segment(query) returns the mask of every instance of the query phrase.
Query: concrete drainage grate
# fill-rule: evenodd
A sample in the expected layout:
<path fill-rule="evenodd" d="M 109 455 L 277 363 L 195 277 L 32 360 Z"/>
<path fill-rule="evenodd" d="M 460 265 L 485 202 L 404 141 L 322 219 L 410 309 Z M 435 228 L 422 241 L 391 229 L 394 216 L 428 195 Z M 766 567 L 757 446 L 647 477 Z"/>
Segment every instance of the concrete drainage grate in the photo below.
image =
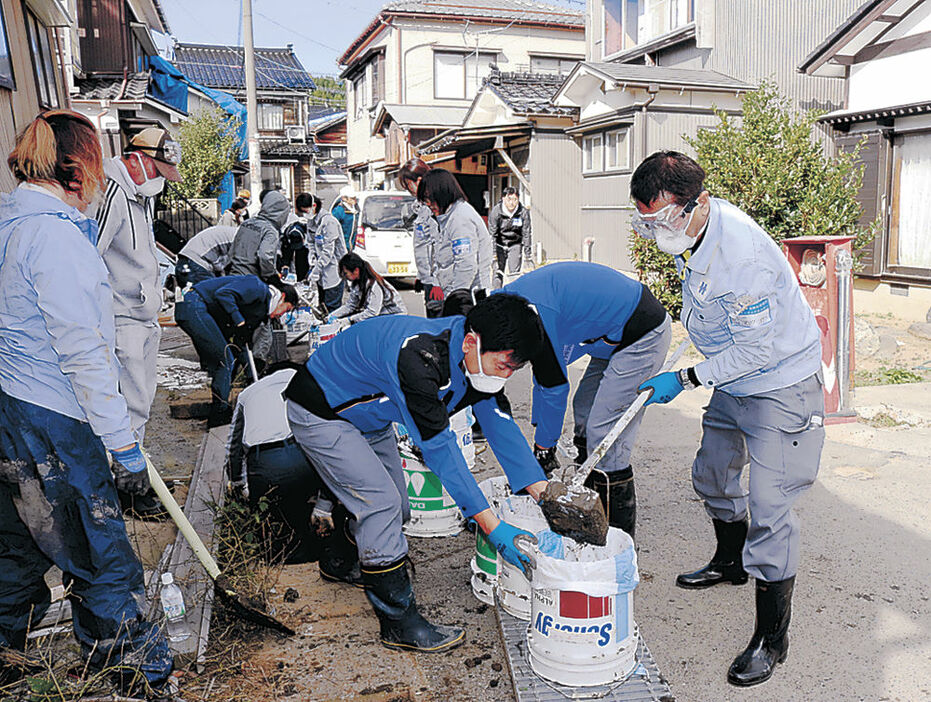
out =
<path fill-rule="evenodd" d="M 566 700 L 603 700 L 607 702 L 674 702 L 675 698 L 642 638 L 639 639 L 637 653 L 638 667 L 626 681 L 595 687 L 569 687 L 546 681 L 536 675 L 532 670 L 528 661 L 526 634 L 528 624 L 508 614 L 498 605 L 496 610 L 499 627 L 505 646 L 509 668 L 516 697 L 518 702 L 562 702 Z"/>

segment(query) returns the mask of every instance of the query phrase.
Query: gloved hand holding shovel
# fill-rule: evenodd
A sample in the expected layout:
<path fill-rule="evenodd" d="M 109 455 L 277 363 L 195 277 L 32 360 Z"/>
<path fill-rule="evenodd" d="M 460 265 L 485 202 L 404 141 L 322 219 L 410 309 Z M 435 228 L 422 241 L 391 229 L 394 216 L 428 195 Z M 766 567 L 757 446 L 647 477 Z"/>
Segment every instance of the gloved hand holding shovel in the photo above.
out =
<path fill-rule="evenodd" d="M 513 565 L 521 569 L 529 577 L 528 567 L 532 567 L 532 559 L 523 551 L 518 548 L 518 540 L 526 540 L 533 543 L 537 542 L 536 537 L 531 533 L 501 520 L 496 527 L 486 535 L 488 539 L 503 558 Z"/>
<path fill-rule="evenodd" d="M 572 538 L 580 542 L 589 543 L 601 546 L 605 545 L 609 526 L 601 500 L 595 491 L 584 486 L 584 482 L 631 421 L 649 401 L 656 389 L 646 382 L 641 392 L 579 469 L 573 473 L 567 470 L 561 478 L 552 477 L 538 504 L 552 530 L 558 534 Z M 687 338 L 667 360 L 660 373 L 670 370 L 691 343 Z M 664 394 L 668 389 L 660 388 Z"/>

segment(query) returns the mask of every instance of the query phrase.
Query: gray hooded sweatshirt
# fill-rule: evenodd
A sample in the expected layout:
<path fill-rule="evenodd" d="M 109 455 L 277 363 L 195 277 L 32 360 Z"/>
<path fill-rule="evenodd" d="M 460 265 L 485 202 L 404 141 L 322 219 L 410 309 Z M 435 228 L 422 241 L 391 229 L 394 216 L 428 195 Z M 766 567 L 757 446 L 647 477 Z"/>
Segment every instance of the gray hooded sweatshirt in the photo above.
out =
<path fill-rule="evenodd" d="M 114 316 L 119 323 L 120 319 L 152 324 L 156 322 L 162 302 L 158 263 L 152 226 L 154 199 L 137 195 L 135 185 L 117 157 L 104 161 L 104 172 L 107 178 L 107 186 L 102 203 L 96 214 L 99 227 L 98 250 L 108 271 L 109 283 L 112 290 Z"/>
<path fill-rule="evenodd" d="M 230 275 L 256 275 L 265 280 L 277 277 L 276 263 L 280 230 L 287 220 L 290 209 L 289 201 L 280 192 L 274 191 L 267 194 L 261 206 L 259 213 L 239 226 L 230 251 Z"/>

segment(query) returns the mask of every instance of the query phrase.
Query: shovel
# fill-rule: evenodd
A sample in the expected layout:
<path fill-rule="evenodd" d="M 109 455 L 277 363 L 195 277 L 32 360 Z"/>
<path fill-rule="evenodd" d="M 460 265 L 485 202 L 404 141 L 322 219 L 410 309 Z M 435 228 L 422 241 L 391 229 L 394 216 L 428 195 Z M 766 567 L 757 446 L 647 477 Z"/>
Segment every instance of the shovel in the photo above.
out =
<path fill-rule="evenodd" d="M 601 546 L 605 545 L 608 529 L 608 524 L 604 508 L 596 491 L 583 486 L 589 475 L 648 400 L 653 391 L 642 391 L 583 464 L 574 473 L 564 472 L 561 479 L 551 479 L 540 500 L 540 507 L 553 531 L 576 540 Z M 687 338 L 667 360 L 659 372 L 666 372 L 675 364 L 689 346 L 690 342 Z"/>
<path fill-rule="evenodd" d="M 259 610 L 234 590 L 228 578 L 222 574 L 215 560 L 169 491 L 167 487 L 148 457 L 145 457 L 151 486 L 209 576 L 214 581 L 216 593 L 228 608 L 237 616 L 245 620 L 290 636 L 296 634 L 293 630 L 269 615 Z"/>

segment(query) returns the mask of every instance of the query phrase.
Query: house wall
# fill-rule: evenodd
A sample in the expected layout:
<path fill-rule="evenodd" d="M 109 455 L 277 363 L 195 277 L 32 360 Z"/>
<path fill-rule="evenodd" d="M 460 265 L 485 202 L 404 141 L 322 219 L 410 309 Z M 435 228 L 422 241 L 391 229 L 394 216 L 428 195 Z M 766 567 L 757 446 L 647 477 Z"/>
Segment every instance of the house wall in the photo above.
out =
<path fill-rule="evenodd" d="M 931 46 L 890 56 L 878 56 L 868 61 L 856 63 L 850 67 L 849 80 L 849 110 L 858 111 L 887 106 L 893 106 L 930 100 L 931 93 L 926 74 L 931 64 Z M 881 38 L 882 43 L 893 41 L 931 31 L 931 3 L 924 2 Z"/>
<path fill-rule="evenodd" d="M 471 99 L 438 99 L 434 97 L 434 49 L 493 51 L 498 53 L 497 64 L 502 71 L 529 70 L 531 53 L 584 55 L 584 35 L 581 28 L 575 31 L 516 26 L 504 28 L 500 25 L 479 25 L 458 20 L 445 23 L 421 19 L 405 20 L 393 18 L 391 27 L 386 28 L 364 50 L 384 48 L 384 102 L 393 104 L 469 106 Z M 383 176 L 375 171 L 385 157 L 386 141 L 371 137 L 374 104 L 359 106 L 355 105 L 352 81 L 347 81 L 347 139 L 349 164 L 376 161 L 365 171 L 370 183 L 378 182 Z"/>
<path fill-rule="evenodd" d="M 581 151 L 577 142 L 567 138 L 563 133 L 535 132 L 530 142 L 529 171 L 533 189 L 531 201 L 532 234 L 535 247 L 537 242 L 542 243 L 547 260 L 572 258 L 574 253 L 580 250 L 582 235 L 582 224 L 579 214 L 582 198 L 582 185 L 578 177 L 581 166 Z"/>

